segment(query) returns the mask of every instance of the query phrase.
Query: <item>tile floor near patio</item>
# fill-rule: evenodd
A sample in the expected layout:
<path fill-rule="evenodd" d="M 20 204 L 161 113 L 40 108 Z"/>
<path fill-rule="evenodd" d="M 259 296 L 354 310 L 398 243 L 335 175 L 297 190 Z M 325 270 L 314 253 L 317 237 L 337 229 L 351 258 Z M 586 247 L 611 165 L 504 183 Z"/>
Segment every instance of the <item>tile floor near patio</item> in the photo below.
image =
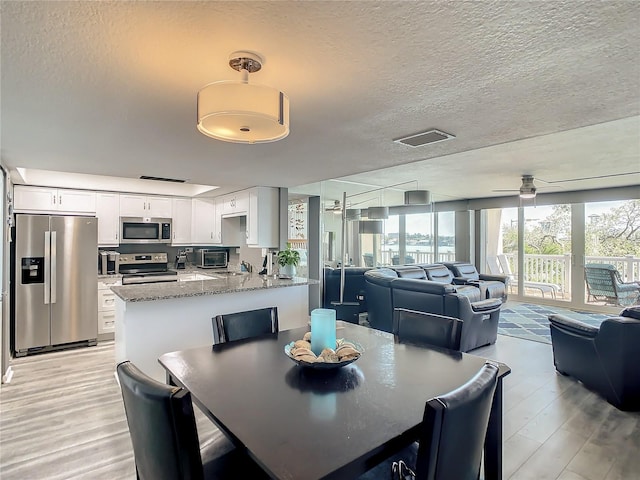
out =
<path fill-rule="evenodd" d="M 0 477 L 4 480 L 135 479 L 133 456 L 119 390 L 113 374 L 114 364 L 114 343 L 103 343 L 95 347 L 23 358 L 12 362 L 15 373 L 12 382 L 0 389 Z M 504 362 L 512 368 L 512 373 L 505 378 L 504 411 L 504 478 L 511 480 L 640 480 L 640 413 L 621 412 L 574 380 L 556 374 L 553 367 L 551 345 L 500 335 L 496 344 L 476 350 L 474 354 Z M 219 433 L 207 419 L 195 409 L 202 442 Z"/>

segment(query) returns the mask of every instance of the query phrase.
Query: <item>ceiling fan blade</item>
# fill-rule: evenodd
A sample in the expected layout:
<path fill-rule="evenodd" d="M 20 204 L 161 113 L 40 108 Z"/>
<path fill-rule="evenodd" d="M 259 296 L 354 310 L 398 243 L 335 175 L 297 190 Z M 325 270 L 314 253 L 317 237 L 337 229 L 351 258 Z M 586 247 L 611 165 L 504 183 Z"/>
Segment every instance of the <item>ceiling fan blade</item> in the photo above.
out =
<path fill-rule="evenodd" d="M 584 177 L 580 177 L 569 179 L 560 180 L 552 181 L 547 181 L 537 177 L 534 179 L 537 181 L 548 184 L 553 184 L 569 182 L 589 180 L 607 178 L 614 177 L 640 174 L 640 171 L 636 171 L 634 172 L 630 172 L 613 174 L 594 176 Z"/>

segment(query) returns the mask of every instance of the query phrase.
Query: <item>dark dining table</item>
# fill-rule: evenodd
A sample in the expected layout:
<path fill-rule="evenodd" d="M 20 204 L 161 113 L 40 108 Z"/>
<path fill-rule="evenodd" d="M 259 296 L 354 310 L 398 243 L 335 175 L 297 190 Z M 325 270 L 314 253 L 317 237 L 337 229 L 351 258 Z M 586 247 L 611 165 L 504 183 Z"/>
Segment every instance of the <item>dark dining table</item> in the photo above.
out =
<path fill-rule="evenodd" d="M 285 345 L 302 338 L 308 328 L 299 328 L 249 340 L 167 353 L 158 358 L 167 373 L 167 380 L 190 391 L 194 402 L 238 447 L 243 448 L 272 478 L 284 480 L 328 479 L 353 479 L 418 439 L 426 401 L 460 387 L 479 371 L 487 360 L 474 355 L 398 343 L 390 333 L 348 323 L 338 322 L 337 337 L 359 343 L 365 350 L 355 362 L 337 369 L 321 371 L 297 366 L 284 352 Z M 510 372 L 508 365 L 499 364 L 499 379 L 492 406 L 484 453 L 485 480 L 500 479 L 502 475 L 502 378 Z"/>

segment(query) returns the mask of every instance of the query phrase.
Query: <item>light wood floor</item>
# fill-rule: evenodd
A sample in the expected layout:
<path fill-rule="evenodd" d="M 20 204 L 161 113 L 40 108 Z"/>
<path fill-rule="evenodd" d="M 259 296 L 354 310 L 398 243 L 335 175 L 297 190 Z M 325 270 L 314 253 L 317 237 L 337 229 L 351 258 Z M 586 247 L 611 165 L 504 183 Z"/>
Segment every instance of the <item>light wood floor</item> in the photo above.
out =
<path fill-rule="evenodd" d="M 0 476 L 3 480 L 64 479 L 135 479 L 132 451 L 120 395 L 113 373 L 114 363 L 113 342 L 94 347 L 17 359 L 11 363 L 15 372 L 12 382 L 0 389 Z M 514 372 L 505 379 L 504 458 L 504 478 L 512 480 L 532 479 L 587 480 L 640 480 L 640 413 L 620 412 L 573 380 L 558 375 L 554 372 L 550 345 L 500 335 L 497 344 L 477 350 L 473 353 L 507 363 Z M 211 423 L 198 412 L 198 429 L 203 442 L 217 434 Z"/>

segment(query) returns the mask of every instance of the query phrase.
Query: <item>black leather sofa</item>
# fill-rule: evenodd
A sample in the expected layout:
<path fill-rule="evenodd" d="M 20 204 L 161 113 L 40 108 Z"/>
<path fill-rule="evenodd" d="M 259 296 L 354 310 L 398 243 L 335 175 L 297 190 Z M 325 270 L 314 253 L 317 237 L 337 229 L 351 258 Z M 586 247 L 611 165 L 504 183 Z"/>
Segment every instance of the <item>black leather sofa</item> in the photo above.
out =
<path fill-rule="evenodd" d="M 603 321 L 599 328 L 581 322 L 562 315 L 555 314 L 549 316 L 555 369 L 560 373 L 570 376 L 580 381 L 588 388 L 597 392 L 618 409 L 636 411 L 640 410 L 640 307 L 631 307 L 622 311 L 620 316 L 610 318 Z"/>
<path fill-rule="evenodd" d="M 393 315 L 394 307 L 449 316 L 461 319 L 463 323 L 461 337 L 461 351 L 467 351 L 496 342 L 501 301 L 497 299 L 481 299 L 479 291 L 476 287 L 466 288 L 464 292 L 458 292 L 455 285 L 427 280 L 424 269 L 418 266 L 397 266 L 399 267 L 372 269 L 364 272 L 369 323 L 371 327 L 388 332 L 392 332 Z"/>

